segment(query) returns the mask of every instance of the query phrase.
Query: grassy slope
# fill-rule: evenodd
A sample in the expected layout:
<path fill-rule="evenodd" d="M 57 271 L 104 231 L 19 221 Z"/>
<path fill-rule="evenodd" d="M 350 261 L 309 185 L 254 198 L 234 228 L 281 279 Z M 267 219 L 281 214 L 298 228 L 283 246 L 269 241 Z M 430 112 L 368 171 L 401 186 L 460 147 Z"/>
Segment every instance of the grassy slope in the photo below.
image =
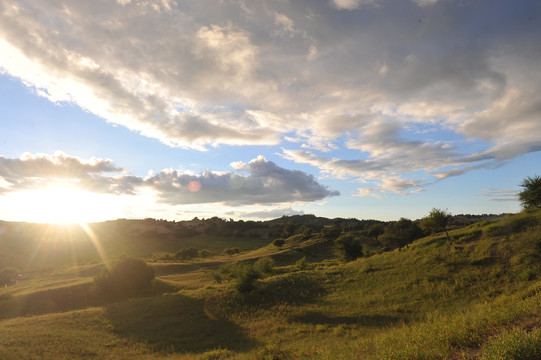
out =
<path fill-rule="evenodd" d="M 137 299 L 87 309 L 3 320 L 0 324 L 0 358 L 98 358 L 102 359 L 141 358 L 220 359 L 291 358 L 339 359 L 346 358 L 389 359 L 489 359 L 502 346 L 512 347 L 533 340 L 534 347 L 541 348 L 541 212 L 520 214 L 451 231 L 452 244 L 441 234 L 418 240 L 406 248 L 339 265 L 332 261 L 314 262 L 310 270 L 298 271 L 286 265 L 307 254 L 308 261 L 321 259 L 325 248 L 315 239 L 304 241 L 294 237 L 281 249 L 269 246 L 229 258 L 219 257 L 185 267 L 162 263 L 158 272 L 161 278 L 184 289 L 175 294 Z M 262 256 L 274 256 L 281 267 L 281 274 L 262 280 L 257 291 L 246 296 L 237 295 L 227 284 L 212 284 L 210 269 L 218 263 L 233 260 L 249 260 Z"/>

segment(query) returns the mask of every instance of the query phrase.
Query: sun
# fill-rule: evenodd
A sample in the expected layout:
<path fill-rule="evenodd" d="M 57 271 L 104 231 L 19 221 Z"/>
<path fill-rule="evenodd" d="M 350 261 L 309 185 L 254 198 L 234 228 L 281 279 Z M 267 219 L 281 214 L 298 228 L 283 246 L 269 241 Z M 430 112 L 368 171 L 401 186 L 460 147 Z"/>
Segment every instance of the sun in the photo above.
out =
<path fill-rule="evenodd" d="M 16 198 L 12 202 L 12 210 L 16 213 L 24 213 L 25 220 L 31 222 L 65 224 L 80 224 L 99 220 L 107 210 L 107 203 L 103 201 L 103 197 L 78 188 L 73 186 L 66 185 L 41 189 L 24 191 L 12 195 Z"/>

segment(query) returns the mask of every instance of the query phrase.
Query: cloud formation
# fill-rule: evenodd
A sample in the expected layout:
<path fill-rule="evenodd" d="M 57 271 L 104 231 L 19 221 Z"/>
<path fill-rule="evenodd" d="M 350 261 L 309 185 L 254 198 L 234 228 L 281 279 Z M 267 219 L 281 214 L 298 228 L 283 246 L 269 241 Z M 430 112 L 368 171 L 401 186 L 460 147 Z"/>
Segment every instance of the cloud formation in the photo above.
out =
<path fill-rule="evenodd" d="M 313 176 L 297 170 L 290 170 L 282 168 L 260 156 L 247 164 L 240 162 L 233 163 L 233 168 L 249 173 L 245 175 L 230 172 L 222 173 L 207 171 L 197 175 L 182 173 L 175 170 L 167 169 L 145 178 L 128 174 L 126 170 L 115 166 L 111 160 L 93 159 L 86 161 L 57 151 L 54 155 L 38 154 L 24 154 L 21 158 L 11 159 L 0 156 L 0 194 L 25 190 L 39 189 L 69 185 L 91 192 L 121 195 L 132 195 L 142 189 L 153 190 L 161 202 L 171 205 L 215 203 L 230 205 L 277 204 L 282 203 L 311 202 L 331 196 L 338 196 L 338 192 L 329 190 L 317 182 Z"/>
<path fill-rule="evenodd" d="M 181 0 L 56 1 L 0 0 L 0 71 L 22 80 L 39 94 L 55 102 L 70 101 L 112 123 L 126 127 L 171 146 L 205 149 L 221 145 L 283 145 L 287 159 L 312 164 L 329 176 L 352 176 L 378 185 L 368 187 L 408 194 L 440 179 L 489 166 L 520 155 L 541 150 L 541 38 L 541 4 L 533 1 L 474 1 L 460 2 L 429 0 L 348 0 L 250 1 L 238 0 L 185 2 Z M 168 182 L 184 184 L 186 175 L 164 173 L 151 184 L 167 194 Z M 228 184 L 234 193 L 238 177 L 202 173 L 201 182 Z M 243 183 L 247 191 L 258 188 L 257 175 L 250 175 L 253 183 Z M 173 198 L 190 202 L 194 195 L 177 193 Z M 357 156 L 344 158 L 341 150 L 353 151 Z M 129 184 L 120 185 L 118 192 L 131 191 Z M 109 191 L 113 184 L 95 184 Z M 260 201 L 268 201 L 264 192 Z"/>

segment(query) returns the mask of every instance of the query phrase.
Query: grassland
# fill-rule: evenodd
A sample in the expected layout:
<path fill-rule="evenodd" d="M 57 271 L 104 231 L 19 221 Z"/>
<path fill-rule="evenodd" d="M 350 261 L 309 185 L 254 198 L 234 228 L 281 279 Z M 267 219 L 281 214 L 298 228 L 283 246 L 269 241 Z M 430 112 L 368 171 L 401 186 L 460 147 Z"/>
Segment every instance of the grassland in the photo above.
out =
<path fill-rule="evenodd" d="M 257 240 L 258 246 L 244 237 L 245 251 L 232 257 L 220 254 L 187 263 L 149 261 L 157 273 L 153 291 L 145 296 L 108 303 L 95 300 L 90 296 L 93 278 L 105 268 L 101 261 L 67 264 L 49 269 L 37 268 L 27 273 L 21 284 L 3 289 L 0 298 L 0 358 L 9 359 L 358 359 L 541 359 L 541 211 L 509 215 L 500 219 L 450 229 L 451 242 L 444 234 L 434 234 L 392 251 L 380 251 L 367 244 L 368 256 L 346 263 L 339 261 L 330 245 L 317 234 L 310 236 L 292 235 L 280 249 L 263 236 Z M 216 283 L 213 274 L 223 264 L 234 262 L 252 262 L 265 257 L 274 258 L 275 268 L 273 274 L 257 281 L 255 290 L 243 294 L 235 291 L 233 282 Z M 302 267 L 297 262 L 305 257 L 307 265 Z M 218 238 L 209 242 L 218 250 Z M 239 244 L 233 240 L 224 245 Z M 197 244 L 205 243 L 201 236 Z"/>

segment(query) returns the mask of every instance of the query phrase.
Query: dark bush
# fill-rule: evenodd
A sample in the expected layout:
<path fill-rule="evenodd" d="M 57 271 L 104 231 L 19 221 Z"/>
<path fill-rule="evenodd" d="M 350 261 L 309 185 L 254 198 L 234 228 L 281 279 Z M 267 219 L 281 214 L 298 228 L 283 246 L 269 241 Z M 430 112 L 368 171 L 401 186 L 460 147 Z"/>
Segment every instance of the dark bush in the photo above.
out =
<path fill-rule="evenodd" d="M 335 248 L 345 261 L 352 261 L 362 256 L 363 254 L 363 250 L 362 245 L 359 239 L 354 238 L 354 236 L 350 234 L 342 235 L 335 240 Z"/>
<path fill-rule="evenodd" d="M 140 259 L 129 258 L 125 257 L 118 261 L 111 269 L 106 271 L 94 279 L 97 294 L 99 297 L 108 299 L 125 298 L 145 294 L 151 287 L 152 280 L 155 278 L 155 273 L 153 268 L 149 266 L 146 262 Z"/>
<path fill-rule="evenodd" d="M 285 244 L 285 240 L 282 238 L 278 238 L 273 241 L 273 245 L 279 248 L 280 248 Z"/>

